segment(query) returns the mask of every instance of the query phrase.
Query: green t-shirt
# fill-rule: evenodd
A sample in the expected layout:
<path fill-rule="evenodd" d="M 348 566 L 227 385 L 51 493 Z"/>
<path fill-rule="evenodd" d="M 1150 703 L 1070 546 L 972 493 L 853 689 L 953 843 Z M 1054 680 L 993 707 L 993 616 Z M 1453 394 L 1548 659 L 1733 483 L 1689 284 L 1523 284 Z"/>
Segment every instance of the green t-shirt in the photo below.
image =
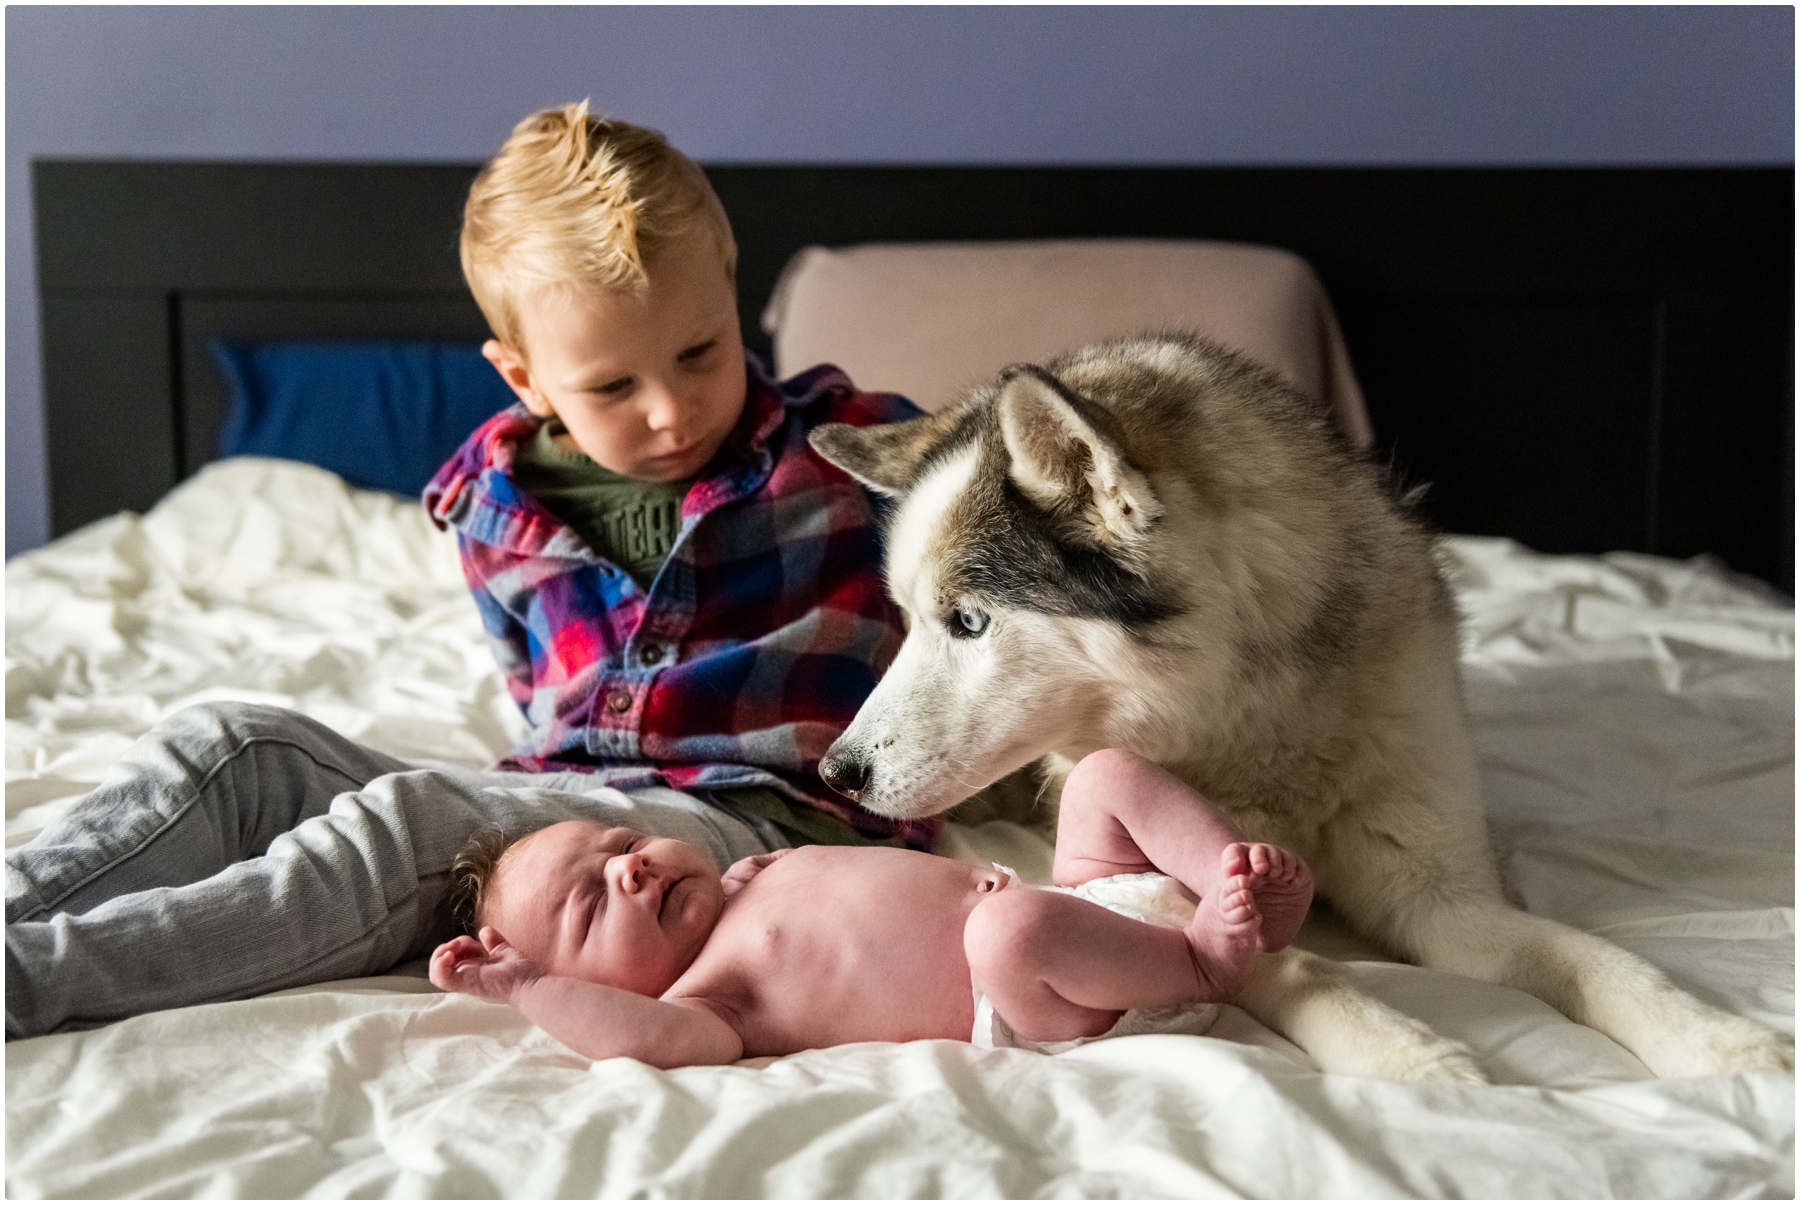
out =
<path fill-rule="evenodd" d="M 629 572 L 641 584 L 649 583 L 670 551 L 680 529 L 680 507 L 693 479 L 663 483 L 636 480 L 604 468 L 581 451 L 555 441 L 567 429 L 554 417 L 541 424 L 533 437 L 516 446 L 514 479 L 557 517 L 570 526 L 592 550 Z"/>

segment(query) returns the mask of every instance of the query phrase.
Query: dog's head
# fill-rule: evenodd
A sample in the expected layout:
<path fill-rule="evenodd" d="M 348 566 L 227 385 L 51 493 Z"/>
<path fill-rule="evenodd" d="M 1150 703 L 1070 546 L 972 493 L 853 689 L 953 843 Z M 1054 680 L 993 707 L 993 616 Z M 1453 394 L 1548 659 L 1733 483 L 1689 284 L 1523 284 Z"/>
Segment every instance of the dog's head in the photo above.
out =
<path fill-rule="evenodd" d="M 818 452 L 875 491 L 897 499 L 887 530 L 886 572 L 889 591 L 905 616 L 908 632 L 894 663 L 820 765 L 825 781 L 879 815 L 910 818 L 940 813 L 996 779 L 1046 754 L 1094 745 L 1099 724 L 1154 629 L 1180 606 L 1154 565 L 1166 507 L 1134 448 L 1149 425 L 1083 393 L 1072 375 L 1019 365 L 941 414 L 881 427 L 821 426 L 810 437 Z"/>

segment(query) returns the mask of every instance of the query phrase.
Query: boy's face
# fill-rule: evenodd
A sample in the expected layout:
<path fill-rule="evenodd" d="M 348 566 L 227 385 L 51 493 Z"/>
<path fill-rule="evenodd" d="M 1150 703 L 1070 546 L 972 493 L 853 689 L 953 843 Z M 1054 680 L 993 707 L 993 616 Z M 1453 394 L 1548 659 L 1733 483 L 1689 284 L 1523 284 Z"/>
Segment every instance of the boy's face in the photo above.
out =
<path fill-rule="evenodd" d="M 708 237 L 696 235 L 678 240 L 648 265 L 649 286 L 645 294 L 554 290 L 531 297 L 520 311 L 525 356 L 491 339 L 482 350 L 534 415 L 560 418 L 575 446 L 606 469 L 644 481 L 678 481 L 697 475 L 736 425 L 745 401 L 746 373 L 734 290 Z"/>
<path fill-rule="evenodd" d="M 495 927 L 513 947 L 553 974 L 616 987 L 652 997 L 661 996 L 693 961 L 717 922 L 725 901 L 720 872 L 701 851 L 683 842 L 584 821 L 569 821 L 544 829 L 516 847 L 496 871 L 481 923 Z"/>

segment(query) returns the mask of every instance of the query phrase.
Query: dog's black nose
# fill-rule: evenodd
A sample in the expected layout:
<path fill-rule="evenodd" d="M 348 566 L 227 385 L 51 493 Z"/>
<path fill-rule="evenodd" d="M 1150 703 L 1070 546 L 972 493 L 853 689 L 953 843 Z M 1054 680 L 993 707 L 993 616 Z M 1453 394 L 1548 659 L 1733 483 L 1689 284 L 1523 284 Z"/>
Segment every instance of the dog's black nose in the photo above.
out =
<path fill-rule="evenodd" d="M 820 763 L 819 772 L 824 781 L 834 789 L 853 800 L 859 799 L 863 790 L 867 787 L 870 775 L 870 767 L 868 763 L 852 755 L 829 753 Z"/>

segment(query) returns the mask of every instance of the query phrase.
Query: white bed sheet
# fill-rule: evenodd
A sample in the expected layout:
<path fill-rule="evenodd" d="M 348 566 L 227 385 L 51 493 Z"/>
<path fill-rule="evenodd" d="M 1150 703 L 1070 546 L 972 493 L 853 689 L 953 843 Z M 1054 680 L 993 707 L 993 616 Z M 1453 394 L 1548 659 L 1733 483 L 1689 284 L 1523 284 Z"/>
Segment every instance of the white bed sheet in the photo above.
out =
<path fill-rule="evenodd" d="M 1368 990 L 1477 1049 L 1494 1087 L 1402 1085 L 1320 1074 L 1289 1044 L 1229 1007 L 1212 1037 L 1131 1037 L 1051 1057 L 944 1042 L 860 1045 L 721 1067 L 660 1072 L 623 1059 L 589 1064 L 500 1006 L 435 992 L 415 965 L 385 976 L 170 1012 L 7 1045 L 7 1188 L 10 1196 L 1256 1196 L 1693 1197 L 1793 1195 L 1794 1078 L 1763 1074 L 1656 1082 L 1618 1046 L 1515 991 L 1393 963 L 1320 915 L 1302 943 L 1350 963 Z M 1467 616 L 1467 692 L 1495 840 L 1509 889 L 1526 908 L 1597 931 L 1653 960 L 1697 996 L 1793 1032 L 1793 611 L 1706 565 L 1638 556 L 1542 557 L 1503 540 L 1452 538 L 1446 551 Z M 184 704 L 223 697 L 282 703 L 400 757 L 483 764 L 508 746 L 518 725 L 468 603 L 452 543 L 406 501 L 348 489 L 328 473 L 282 462 L 244 459 L 211 467 L 143 517 L 116 515 L 7 565 L 7 842 L 21 844 L 95 782 L 133 737 Z M 1049 848 L 1022 829 L 952 827 L 947 852 L 1043 870 Z"/>

